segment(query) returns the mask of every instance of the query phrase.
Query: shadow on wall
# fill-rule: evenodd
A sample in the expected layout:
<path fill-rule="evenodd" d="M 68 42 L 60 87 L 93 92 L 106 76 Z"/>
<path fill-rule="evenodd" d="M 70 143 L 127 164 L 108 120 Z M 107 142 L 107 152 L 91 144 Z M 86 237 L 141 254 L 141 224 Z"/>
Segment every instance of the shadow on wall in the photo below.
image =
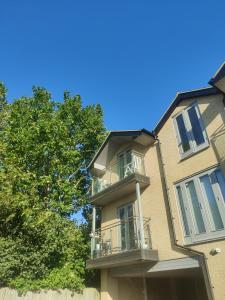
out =
<path fill-rule="evenodd" d="M 225 124 L 223 124 L 215 131 L 211 137 L 211 140 L 210 140 L 216 156 L 218 161 L 219 161 L 222 168 L 224 172 L 224 176 L 225 174 Z"/>

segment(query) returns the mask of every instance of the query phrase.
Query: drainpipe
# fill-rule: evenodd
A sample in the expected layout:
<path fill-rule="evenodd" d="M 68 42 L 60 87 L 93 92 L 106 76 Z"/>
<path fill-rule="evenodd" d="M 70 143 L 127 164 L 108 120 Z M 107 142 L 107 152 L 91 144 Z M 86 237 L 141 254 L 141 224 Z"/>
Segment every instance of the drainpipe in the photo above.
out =
<path fill-rule="evenodd" d="M 96 222 L 96 208 L 97 207 L 93 206 L 92 215 L 92 227 L 91 242 L 91 256 L 93 259 L 93 255 L 95 247 L 95 238 Z"/>
<path fill-rule="evenodd" d="M 158 143 L 159 154 L 160 158 L 160 162 L 162 167 L 163 179 L 166 190 L 166 198 L 169 210 L 169 214 L 170 216 L 169 220 L 172 230 L 172 234 L 174 242 L 174 245 L 181 250 L 186 251 L 192 254 L 196 255 L 200 257 L 201 264 L 203 271 L 203 275 L 206 282 L 206 287 L 208 296 L 210 300 L 215 300 L 215 297 L 213 292 L 213 288 L 214 288 L 211 282 L 208 266 L 206 262 L 207 258 L 203 252 L 195 250 L 189 247 L 178 244 L 176 236 L 176 234 L 173 215 L 172 210 L 171 202 L 169 193 L 169 189 L 167 181 L 166 173 L 165 168 L 165 163 L 164 165 L 162 154 L 160 141 L 159 140 L 157 136 L 156 139 Z"/>
<path fill-rule="evenodd" d="M 141 203 L 140 188 L 140 183 L 138 182 L 136 182 L 136 189 L 137 205 L 139 218 L 139 222 L 137 223 L 139 223 L 140 235 L 140 243 L 141 249 L 144 249 L 145 241 L 144 234 L 144 230 L 143 219 Z"/>

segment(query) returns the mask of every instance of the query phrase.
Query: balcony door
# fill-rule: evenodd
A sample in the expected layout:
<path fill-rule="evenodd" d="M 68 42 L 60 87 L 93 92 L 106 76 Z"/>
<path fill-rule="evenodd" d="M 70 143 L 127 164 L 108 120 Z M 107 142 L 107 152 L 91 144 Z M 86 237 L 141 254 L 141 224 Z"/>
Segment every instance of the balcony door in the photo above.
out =
<path fill-rule="evenodd" d="M 122 251 L 130 250 L 135 248 L 135 239 L 134 222 L 133 209 L 133 205 L 130 203 L 125 205 L 118 208 L 118 215 L 120 222 L 119 233 L 120 247 Z"/>
<path fill-rule="evenodd" d="M 129 150 L 122 152 L 118 157 L 118 170 L 119 180 L 123 179 L 124 178 L 129 175 L 127 169 L 128 171 L 129 166 L 131 166 L 132 162 L 132 154 L 131 150 Z"/>

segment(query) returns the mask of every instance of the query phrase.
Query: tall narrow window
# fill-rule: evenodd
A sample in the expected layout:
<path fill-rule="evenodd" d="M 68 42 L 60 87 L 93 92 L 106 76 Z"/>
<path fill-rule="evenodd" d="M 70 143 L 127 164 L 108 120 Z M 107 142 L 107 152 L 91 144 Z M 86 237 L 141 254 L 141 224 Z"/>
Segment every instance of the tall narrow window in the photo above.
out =
<path fill-rule="evenodd" d="M 130 203 L 118 208 L 118 213 L 120 221 L 120 238 L 121 250 L 130 250 L 134 248 L 135 246 L 134 226 L 133 211 L 133 205 Z"/>
<path fill-rule="evenodd" d="M 206 134 L 200 114 L 197 104 L 195 104 L 187 108 L 180 113 L 175 119 L 175 126 L 177 134 L 178 141 L 178 145 L 180 150 L 181 157 L 185 157 L 194 152 L 196 152 L 208 145 L 208 142 Z"/>
<path fill-rule="evenodd" d="M 179 201 L 182 217 L 184 227 L 185 235 L 185 236 L 189 236 L 190 234 L 190 232 L 188 224 L 187 217 L 185 209 L 185 206 L 182 193 L 181 191 L 181 187 L 179 186 L 177 186 L 178 199 Z"/>
<path fill-rule="evenodd" d="M 193 180 L 186 183 L 186 188 L 188 192 L 189 197 L 193 211 L 194 219 L 196 227 L 196 233 L 203 233 L 206 231 L 201 210 L 202 207 L 197 195 L 195 186 Z"/>
<path fill-rule="evenodd" d="M 208 174 L 201 177 L 200 176 L 200 181 L 203 191 L 206 201 L 206 203 L 210 217 L 212 226 L 212 230 L 219 230 L 224 228 L 221 216 L 216 199 L 215 195 L 213 191 L 212 184 L 211 184 L 209 175 Z"/>
<path fill-rule="evenodd" d="M 132 154 L 131 150 L 128 150 L 124 152 L 119 155 L 118 163 L 118 167 L 119 179 L 122 179 L 128 175 L 130 175 L 131 174 L 127 174 L 126 170 L 128 165 L 130 165 L 132 162 Z"/>
<path fill-rule="evenodd" d="M 215 172 L 216 177 L 220 188 L 220 190 L 222 194 L 224 202 L 225 202 L 225 189 L 224 178 L 222 173 L 221 170 L 217 169 Z"/>
<path fill-rule="evenodd" d="M 188 114 L 192 128 L 192 130 L 194 138 L 195 141 L 198 146 L 204 143 L 205 143 L 205 139 L 203 133 L 202 127 L 200 121 L 200 120 L 197 114 L 196 106 L 192 106 L 189 110 L 188 108 Z"/>
<path fill-rule="evenodd" d="M 176 186 L 178 202 L 180 209 L 180 214 L 182 219 L 184 231 L 184 235 L 186 242 L 197 242 L 203 240 L 211 239 L 225 236 L 225 207 L 224 203 L 225 199 L 225 180 L 220 169 L 216 168 L 195 176 L 180 183 Z"/>
<path fill-rule="evenodd" d="M 180 138 L 181 141 L 182 151 L 185 152 L 189 150 L 190 150 L 190 145 L 188 135 L 188 133 L 184 123 L 184 120 L 182 114 L 178 116 L 176 120 Z"/>

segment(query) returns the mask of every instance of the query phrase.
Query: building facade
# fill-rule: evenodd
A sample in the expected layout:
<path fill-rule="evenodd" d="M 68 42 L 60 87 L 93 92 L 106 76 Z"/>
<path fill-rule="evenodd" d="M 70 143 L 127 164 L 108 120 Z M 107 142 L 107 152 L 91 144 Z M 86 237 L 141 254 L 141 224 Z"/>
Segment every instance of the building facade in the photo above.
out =
<path fill-rule="evenodd" d="M 178 94 L 152 133 L 146 130 L 120 131 L 111 131 L 89 165 L 93 180 L 91 202 L 93 206 L 93 218 L 91 244 L 91 257 L 87 262 L 87 269 L 101 269 L 101 300 L 181 300 L 225 299 L 225 158 L 225 67 L 224 64 L 210 81 L 211 87 Z M 100 218 L 100 227 L 96 224 Z"/>

